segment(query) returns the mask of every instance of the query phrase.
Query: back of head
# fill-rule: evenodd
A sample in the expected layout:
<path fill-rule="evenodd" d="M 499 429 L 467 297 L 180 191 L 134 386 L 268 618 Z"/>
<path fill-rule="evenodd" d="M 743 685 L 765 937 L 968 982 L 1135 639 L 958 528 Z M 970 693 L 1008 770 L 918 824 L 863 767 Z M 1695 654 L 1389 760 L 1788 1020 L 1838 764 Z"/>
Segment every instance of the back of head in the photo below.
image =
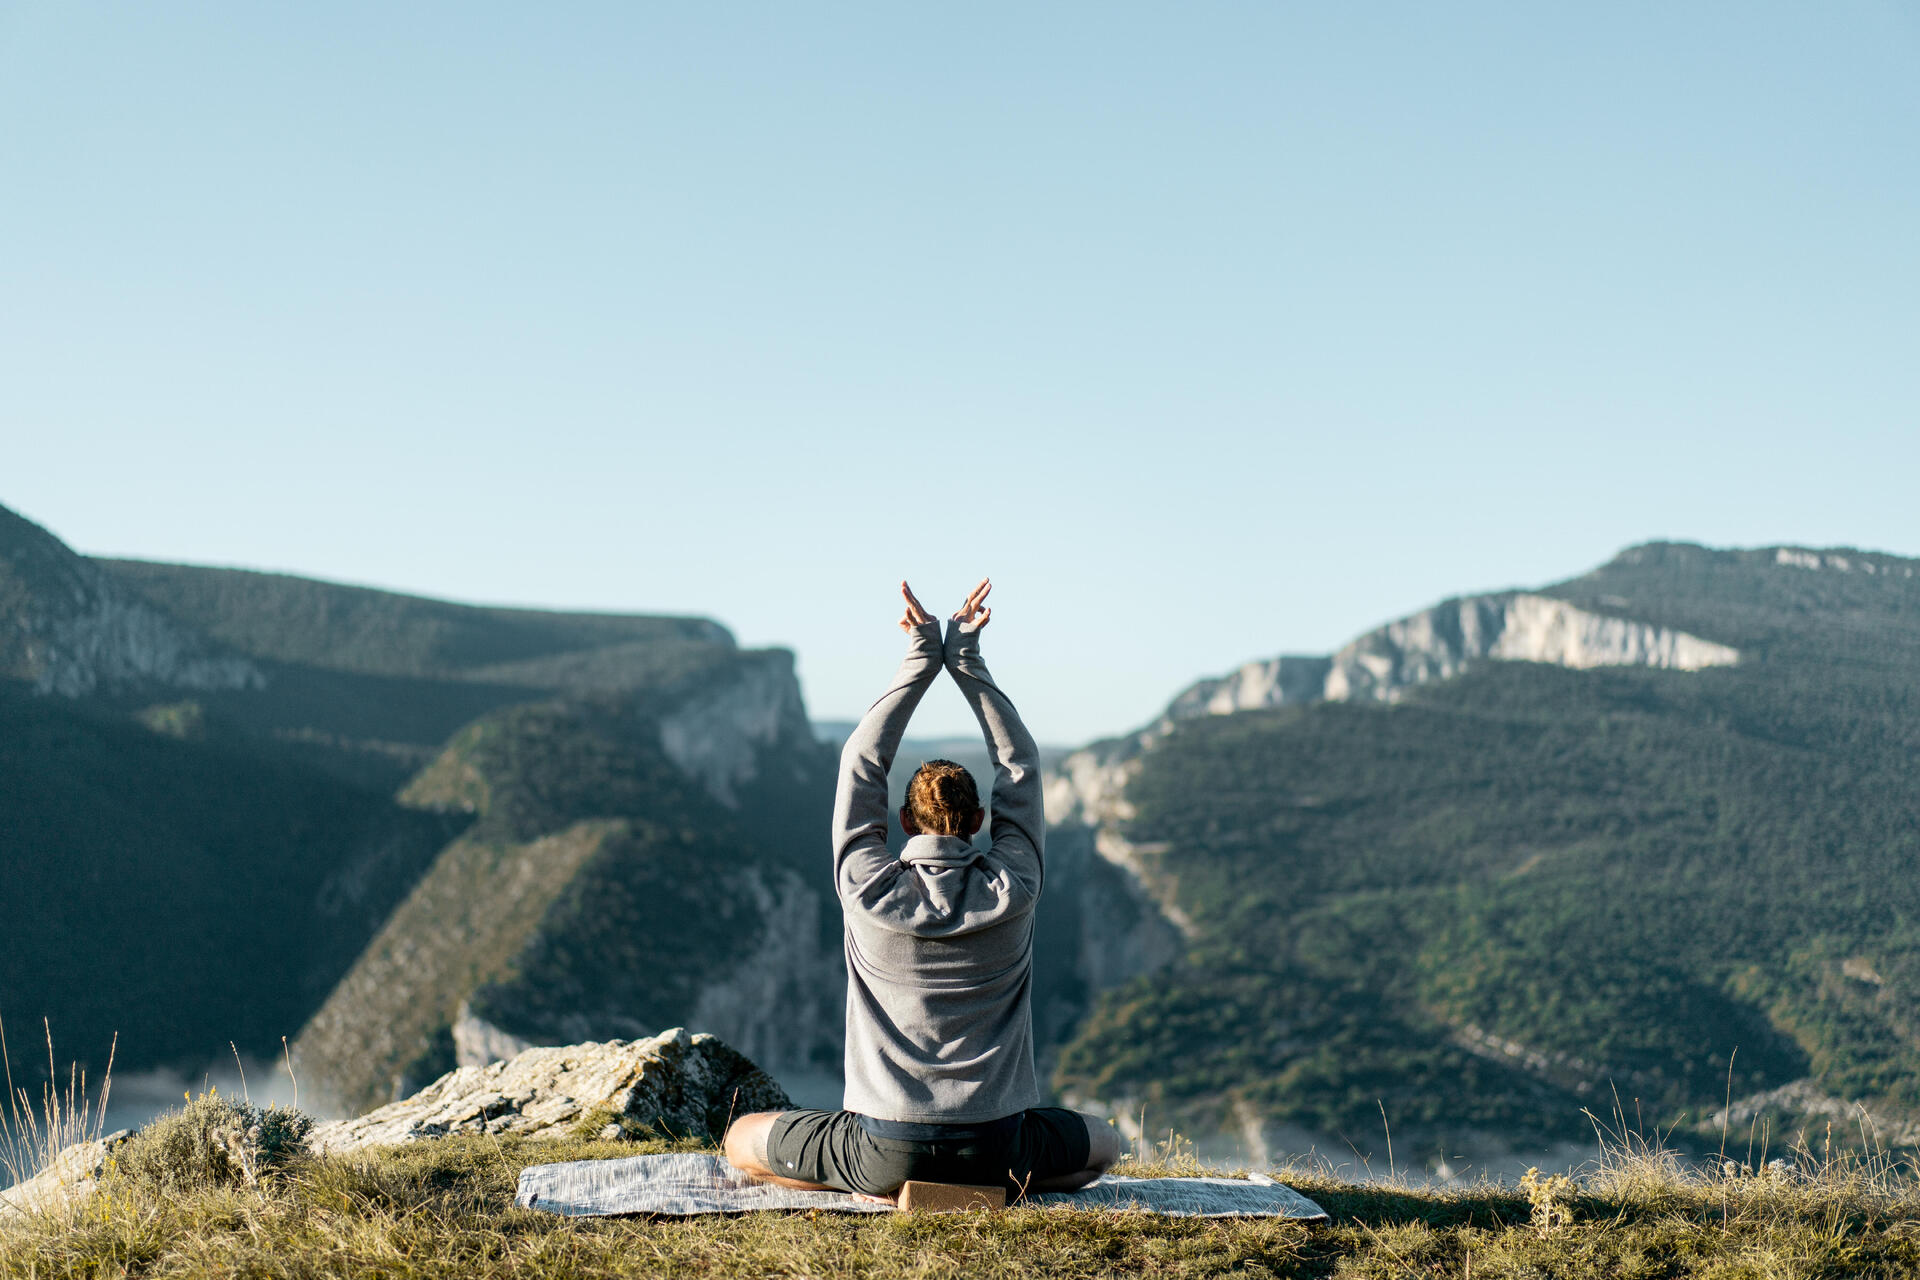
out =
<path fill-rule="evenodd" d="M 952 761 L 937 759 L 924 762 L 912 777 L 907 788 L 906 801 L 915 823 L 923 833 L 964 836 L 977 829 L 974 820 L 981 808 L 977 787 L 970 773 L 962 766 Z"/>

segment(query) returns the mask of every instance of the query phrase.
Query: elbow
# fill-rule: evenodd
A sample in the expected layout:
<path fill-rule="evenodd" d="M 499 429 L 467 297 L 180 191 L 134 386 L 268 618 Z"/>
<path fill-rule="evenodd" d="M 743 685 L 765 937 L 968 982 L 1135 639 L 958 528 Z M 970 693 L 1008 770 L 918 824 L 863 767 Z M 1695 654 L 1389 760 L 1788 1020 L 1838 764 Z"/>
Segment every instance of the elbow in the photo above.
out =
<path fill-rule="evenodd" d="M 883 750 L 871 741 L 863 741 L 861 735 L 856 734 L 843 745 L 840 754 L 838 776 L 844 780 L 850 779 L 860 785 L 885 787 L 888 770 L 891 764 L 891 753 Z"/>

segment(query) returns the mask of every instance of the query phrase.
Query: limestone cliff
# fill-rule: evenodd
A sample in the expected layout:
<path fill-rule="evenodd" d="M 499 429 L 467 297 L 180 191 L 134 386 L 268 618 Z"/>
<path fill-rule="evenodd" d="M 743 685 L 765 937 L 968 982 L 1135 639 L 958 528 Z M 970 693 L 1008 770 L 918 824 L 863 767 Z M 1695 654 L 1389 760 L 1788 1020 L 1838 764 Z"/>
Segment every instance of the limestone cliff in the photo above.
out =
<path fill-rule="evenodd" d="M 1529 593 L 1504 593 L 1451 600 L 1366 633 L 1328 658 L 1279 658 L 1247 664 L 1225 678 L 1200 682 L 1177 697 L 1167 713 L 1173 719 L 1318 700 L 1395 701 L 1413 686 L 1459 674 L 1471 664 L 1481 660 L 1531 661 L 1578 669 L 1606 666 L 1638 666 L 1691 671 L 1738 662 L 1739 652 L 1728 646 L 1648 623 L 1594 613 L 1548 596 Z"/>
<path fill-rule="evenodd" d="M 1184 720 L 1272 707 L 1331 701 L 1392 703 L 1420 684 L 1456 676 L 1478 662 L 1533 661 L 1578 669 L 1629 665 L 1691 671 L 1739 662 L 1735 648 L 1667 627 L 1583 608 L 1545 594 L 1506 592 L 1449 600 L 1361 635 L 1331 656 L 1287 655 L 1249 663 L 1224 676 L 1200 681 L 1178 694 L 1155 722 L 1131 734 L 1076 751 L 1059 762 L 1046 777 L 1047 810 L 1055 847 L 1085 848 L 1087 865 L 1061 886 L 1069 893 L 1090 893 L 1110 904 L 1125 903 L 1129 928 L 1106 940 L 1089 937 L 1077 959 L 1082 1001 L 1136 975 L 1158 969 L 1180 955 L 1195 931 L 1177 902 L 1177 883 L 1156 871 L 1163 849 L 1132 842 L 1124 832 L 1134 813 L 1126 794 L 1146 755 Z"/>
<path fill-rule="evenodd" d="M 1416 686 L 1453 677 L 1484 660 L 1538 662 L 1575 669 L 1633 666 L 1690 671 L 1738 663 L 1737 649 L 1671 628 L 1585 609 L 1545 594 L 1506 592 L 1450 600 L 1365 633 L 1329 657 L 1288 655 L 1247 663 L 1228 675 L 1199 681 L 1176 696 L 1156 723 L 1126 737 L 1092 746 L 1065 759 L 1048 783 L 1048 821 L 1101 824 L 1129 817 L 1123 794 L 1141 753 L 1187 718 L 1322 701 L 1395 702 Z"/>
<path fill-rule="evenodd" d="M 729 808 L 738 808 L 737 789 L 753 780 L 770 759 L 778 760 L 787 749 L 811 750 L 814 742 L 790 653 L 781 649 L 747 654 L 720 679 L 709 681 L 683 697 L 677 706 L 659 718 L 659 739 L 662 750 L 689 778 L 699 783 L 715 800 Z"/>
<path fill-rule="evenodd" d="M 46 530 L 0 506 L 0 676 L 26 680 L 40 693 L 75 698 L 99 691 L 146 685 L 196 690 L 254 689 L 265 682 L 255 663 L 212 642 L 124 588 L 112 575 L 73 551 Z"/>

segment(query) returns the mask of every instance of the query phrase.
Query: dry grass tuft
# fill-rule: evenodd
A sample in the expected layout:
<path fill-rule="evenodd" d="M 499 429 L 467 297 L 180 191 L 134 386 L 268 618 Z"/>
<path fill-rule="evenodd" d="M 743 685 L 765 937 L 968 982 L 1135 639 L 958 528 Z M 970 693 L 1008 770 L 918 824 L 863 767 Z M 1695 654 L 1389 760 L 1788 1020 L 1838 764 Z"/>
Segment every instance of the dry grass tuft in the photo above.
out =
<path fill-rule="evenodd" d="M 1613 1144 L 1599 1165 L 1570 1180 L 1539 1179 L 1531 1199 L 1522 1188 L 1491 1183 L 1451 1190 L 1344 1181 L 1324 1165 L 1278 1170 L 1277 1176 L 1318 1201 L 1334 1219 L 1326 1226 L 1267 1219 L 1209 1221 L 1019 1207 L 1000 1213 L 926 1217 L 795 1214 L 673 1220 L 560 1218 L 511 1205 L 519 1170 L 531 1163 L 703 1148 L 692 1142 L 551 1141 L 465 1136 L 290 1162 L 250 1185 L 226 1178 L 164 1193 L 148 1181 L 109 1177 L 98 1195 L 64 1213 L 0 1226 L 0 1277 L 137 1274 L 159 1278 L 210 1275 L 471 1277 L 712 1276 L 1093 1278 L 1102 1276 L 1481 1277 L 1487 1280 L 1908 1276 L 1920 1273 L 1920 1203 L 1910 1169 L 1890 1159 L 1840 1155 L 1815 1162 L 1808 1152 L 1757 1168 L 1692 1168 L 1654 1142 Z M 1168 1176 L 1215 1173 L 1194 1159 L 1190 1144 L 1138 1144 L 1122 1172 Z"/>
<path fill-rule="evenodd" d="M 91 1098 L 88 1080 L 76 1064 L 70 1064 L 65 1085 L 61 1086 L 49 1023 L 43 1020 L 47 1058 L 47 1076 L 36 1102 L 30 1089 L 16 1082 L 4 1021 L 0 1018 L 0 1076 L 5 1080 L 6 1100 L 0 1107 L 0 1172 L 9 1184 L 24 1182 L 52 1163 L 62 1150 L 102 1137 L 117 1038 L 109 1051 L 107 1069 L 99 1085 L 99 1097 Z"/>

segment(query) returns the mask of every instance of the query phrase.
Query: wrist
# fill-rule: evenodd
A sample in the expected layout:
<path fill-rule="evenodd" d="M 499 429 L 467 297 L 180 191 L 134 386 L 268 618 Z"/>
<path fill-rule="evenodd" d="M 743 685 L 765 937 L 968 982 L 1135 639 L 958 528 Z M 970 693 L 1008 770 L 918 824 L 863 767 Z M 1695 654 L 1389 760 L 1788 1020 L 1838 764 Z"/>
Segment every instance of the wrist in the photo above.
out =
<path fill-rule="evenodd" d="M 930 621 L 912 626 L 907 632 L 909 655 L 940 654 L 942 642 L 938 620 Z"/>
<path fill-rule="evenodd" d="M 963 655 L 977 655 L 979 651 L 980 628 L 967 629 L 956 619 L 948 619 L 943 647 L 945 659 L 950 662 Z"/>

